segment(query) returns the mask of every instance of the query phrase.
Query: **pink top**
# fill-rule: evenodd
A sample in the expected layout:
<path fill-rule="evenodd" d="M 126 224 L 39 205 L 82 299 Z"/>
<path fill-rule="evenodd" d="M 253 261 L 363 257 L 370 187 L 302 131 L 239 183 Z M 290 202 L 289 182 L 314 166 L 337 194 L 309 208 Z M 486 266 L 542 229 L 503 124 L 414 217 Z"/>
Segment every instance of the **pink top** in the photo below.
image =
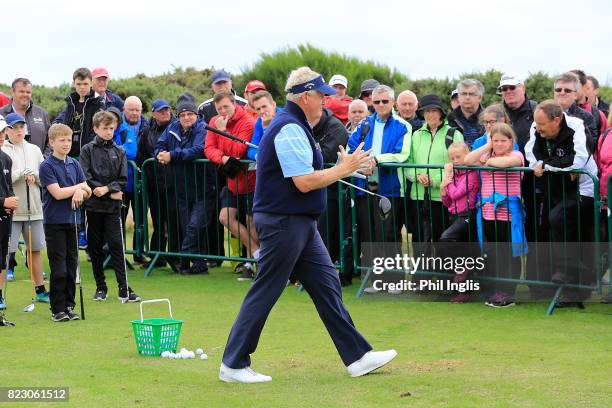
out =
<path fill-rule="evenodd" d="M 506 196 L 521 196 L 521 184 L 522 172 L 516 171 L 504 171 L 504 169 L 493 171 L 481 170 L 481 198 L 485 199 L 495 192 L 499 193 Z M 482 215 L 485 220 L 511 221 L 511 216 L 506 208 L 500 205 L 497 208 L 497 212 L 494 211 L 494 205 L 491 203 L 485 203 L 482 207 Z M 510 154 L 520 158 L 521 162 L 521 167 L 524 166 L 524 157 L 520 151 L 514 151 Z M 490 157 L 495 157 L 494 152 Z"/>
<path fill-rule="evenodd" d="M 603 208 L 608 208 L 609 203 L 607 203 L 607 189 L 608 179 L 612 171 L 612 130 L 607 130 L 607 135 L 606 133 L 599 138 L 597 151 L 595 156 L 600 176 L 600 197 L 606 201 Z"/>
<path fill-rule="evenodd" d="M 478 172 L 474 170 L 454 170 L 453 181 L 447 185 L 445 194 L 441 196 L 442 202 L 448 209 L 451 214 L 461 214 L 467 212 L 468 208 L 471 210 L 475 208 L 477 203 L 477 197 L 480 185 Z"/>

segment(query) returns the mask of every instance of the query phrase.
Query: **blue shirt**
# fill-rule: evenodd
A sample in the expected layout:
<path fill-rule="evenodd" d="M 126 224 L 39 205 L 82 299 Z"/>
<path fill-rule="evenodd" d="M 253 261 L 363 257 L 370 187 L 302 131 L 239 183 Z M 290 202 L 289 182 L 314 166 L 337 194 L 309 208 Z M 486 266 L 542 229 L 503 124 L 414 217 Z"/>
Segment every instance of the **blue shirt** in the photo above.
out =
<path fill-rule="evenodd" d="M 306 134 L 300 126 L 291 122 L 282 127 L 274 141 L 275 150 L 285 178 L 310 174 L 314 172 L 313 161 L 313 152 Z"/>
<path fill-rule="evenodd" d="M 40 166 L 39 173 L 40 182 L 43 189 L 43 208 L 44 224 L 75 224 L 75 211 L 71 209 L 72 197 L 61 200 L 57 200 L 47 191 L 47 186 L 54 184 L 58 184 L 60 188 L 70 187 L 85 181 L 85 175 L 78 161 L 68 156 L 64 162 L 51 154 Z M 76 223 L 80 225 L 81 211 L 76 210 Z"/>

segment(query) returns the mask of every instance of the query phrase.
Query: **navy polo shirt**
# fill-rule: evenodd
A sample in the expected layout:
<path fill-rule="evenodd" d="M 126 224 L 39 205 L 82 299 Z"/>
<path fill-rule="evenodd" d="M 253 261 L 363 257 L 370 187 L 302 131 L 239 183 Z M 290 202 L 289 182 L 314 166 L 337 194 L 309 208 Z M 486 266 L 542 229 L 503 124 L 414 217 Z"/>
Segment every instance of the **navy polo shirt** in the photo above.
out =
<path fill-rule="evenodd" d="M 78 161 L 68 156 L 64 162 L 51 154 L 40 166 L 39 175 L 41 185 L 43 189 L 43 212 L 45 224 L 74 224 L 74 217 L 75 211 L 71 209 L 72 196 L 63 200 L 56 200 L 48 191 L 46 187 L 53 184 L 58 184 L 60 188 L 70 187 L 85 181 L 84 173 Z M 76 222 L 80 225 L 81 211 L 76 211 L 77 218 Z"/>

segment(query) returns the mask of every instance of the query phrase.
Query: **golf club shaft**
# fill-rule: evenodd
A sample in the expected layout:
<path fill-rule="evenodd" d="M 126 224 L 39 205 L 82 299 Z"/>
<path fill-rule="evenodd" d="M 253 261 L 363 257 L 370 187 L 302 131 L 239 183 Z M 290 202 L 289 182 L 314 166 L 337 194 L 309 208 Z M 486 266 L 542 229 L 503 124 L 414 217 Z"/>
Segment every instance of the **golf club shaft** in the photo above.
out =
<path fill-rule="evenodd" d="M 374 196 L 381 198 L 386 198 L 381 195 L 375 193 L 363 188 L 357 186 L 344 180 L 340 179 L 338 181 L 346 185 L 355 189 Z"/>
<path fill-rule="evenodd" d="M 224 131 L 222 131 L 206 124 L 203 125 L 206 129 L 211 131 L 217 134 L 225 137 L 235 141 L 246 145 L 253 148 L 258 148 L 258 146 L 245 140 L 241 139 L 238 137 L 230 134 Z"/>
<path fill-rule="evenodd" d="M 26 180 L 27 211 L 28 235 L 28 266 L 30 277 L 33 287 L 34 293 L 34 297 L 32 303 L 33 305 L 36 298 L 36 282 L 34 281 L 33 270 L 33 255 L 32 240 L 31 217 L 30 190 L 30 187 Z"/>
<path fill-rule="evenodd" d="M 77 256 L 77 268 L 76 272 L 77 276 L 76 275 L 79 285 L 79 293 L 80 305 L 81 319 L 85 321 L 85 316 L 83 299 L 82 282 L 82 278 L 80 272 L 80 264 L 78 235 L 77 212 L 80 209 L 75 209 L 74 213 L 75 235 L 75 239 L 77 251 L 76 250 Z"/>

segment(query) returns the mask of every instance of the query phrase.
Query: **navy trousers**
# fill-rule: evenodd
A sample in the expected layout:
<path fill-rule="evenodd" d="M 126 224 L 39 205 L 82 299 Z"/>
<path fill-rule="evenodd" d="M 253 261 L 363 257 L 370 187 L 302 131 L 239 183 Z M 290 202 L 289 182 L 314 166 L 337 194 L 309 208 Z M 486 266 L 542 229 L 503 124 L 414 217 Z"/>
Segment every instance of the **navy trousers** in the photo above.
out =
<path fill-rule="evenodd" d="M 317 220 L 308 216 L 255 213 L 254 221 L 260 244 L 260 255 L 257 275 L 242 304 L 240 311 L 232 328 L 224 352 L 223 363 L 230 368 L 238 369 L 250 366 L 250 354 L 255 351 L 266 320 L 272 308 L 284 290 L 290 275 L 294 273 L 310 296 L 343 362 L 347 366 L 358 360 L 373 348 L 356 329 L 348 312 L 342 302 L 342 294 L 338 274 L 332 263 L 328 252 L 317 229 Z"/>

